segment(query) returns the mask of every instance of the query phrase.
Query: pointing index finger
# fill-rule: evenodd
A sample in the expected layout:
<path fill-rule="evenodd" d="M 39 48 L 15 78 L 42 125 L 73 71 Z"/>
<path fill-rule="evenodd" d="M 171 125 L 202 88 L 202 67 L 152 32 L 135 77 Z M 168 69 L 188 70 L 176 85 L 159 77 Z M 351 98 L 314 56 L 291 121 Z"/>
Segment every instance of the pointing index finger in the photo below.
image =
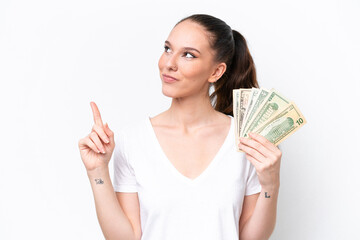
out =
<path fill-rule="evenodd" d="M 94 103 L 96 102 L 90 102 L 90 103 L 92 110 L 95 124 L 100 125 L 98 126 L 103 126 L 103 124 L 100 113 L 96 104 Z"/>

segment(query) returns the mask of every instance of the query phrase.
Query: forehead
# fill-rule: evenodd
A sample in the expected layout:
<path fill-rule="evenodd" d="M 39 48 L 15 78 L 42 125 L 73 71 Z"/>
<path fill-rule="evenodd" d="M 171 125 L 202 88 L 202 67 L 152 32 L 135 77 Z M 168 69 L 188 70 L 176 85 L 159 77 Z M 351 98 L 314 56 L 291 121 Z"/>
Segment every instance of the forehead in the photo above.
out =
<path fill-rule="evenodd" d="M 199 49 L 200 51 L 205 49 L 210 48 L 209 41 L 209 36 L 208 34 L 202 26 L 194 22 L 188 20 L 184 20 L 186 21 L 180 23 L 172 29 L 172 30 L 169 35 L 168 40 L 171 44 L 176 46 L 177 47 L 181 48 L 182 47 L 193 47 Z"/>

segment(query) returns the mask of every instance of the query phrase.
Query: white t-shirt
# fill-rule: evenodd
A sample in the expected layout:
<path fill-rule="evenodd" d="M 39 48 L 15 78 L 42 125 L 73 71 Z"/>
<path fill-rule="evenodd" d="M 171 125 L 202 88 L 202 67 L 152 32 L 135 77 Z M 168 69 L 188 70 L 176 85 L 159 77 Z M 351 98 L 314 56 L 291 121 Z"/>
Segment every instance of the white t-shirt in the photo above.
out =
<path fill-rule="evenodd" d="M 182 175 L 167 158 L 158 141 L 150 121 L 149 117 L 130 123 L 123 127 L 120 132 L 115 133 L 115 148 L 113 156 L 114 169 L 113 184 L 115 192 L 138 192 L 140 211 L 142 235 L 142 240 L 197 240 L 201 239 L 212 240 L 239 240 L 239 220 L 242 209 L 244 195 L 251 195 L 261 191 L 261 187 L 254 167 L 246 158 L 244 153 L 236 151 L 234 120 L 233 116 L 227 115 L 231 118 L 231 126 L 228 134 L 223 144 L 210 164 L 198 177 L 193 180 Z"/>

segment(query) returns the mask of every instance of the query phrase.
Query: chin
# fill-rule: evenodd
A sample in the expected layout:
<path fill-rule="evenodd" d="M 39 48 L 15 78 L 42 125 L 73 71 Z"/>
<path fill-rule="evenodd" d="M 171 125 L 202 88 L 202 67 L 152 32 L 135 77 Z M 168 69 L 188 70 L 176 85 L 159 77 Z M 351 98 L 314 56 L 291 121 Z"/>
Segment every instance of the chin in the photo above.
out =
<path fill-rule="evenodd" d="M 162 91 L 163 95 L 167 97 L 174 98 L 178 97 L 176 93 L 173 92 L 175 91 L 170 91 L 172 90 L 166 87 L 164 87 L 166 88 L 162 87 Z"/>
<path fill-rule="evenodd" d="M 179 92 L 180 87 L 175 87 L 175 85 L 167 85 L 163 83 L 162 88 L 162 92 L 164 96 L 171 98 L 178 98 L 185 97 L 189 94 L 188 93 L 180 90 Z"/>

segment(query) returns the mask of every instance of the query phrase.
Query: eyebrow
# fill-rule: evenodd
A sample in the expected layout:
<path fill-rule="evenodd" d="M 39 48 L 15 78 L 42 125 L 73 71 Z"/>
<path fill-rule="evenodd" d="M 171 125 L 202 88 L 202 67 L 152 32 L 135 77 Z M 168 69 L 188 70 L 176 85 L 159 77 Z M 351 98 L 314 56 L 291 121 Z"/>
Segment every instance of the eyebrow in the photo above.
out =
<path fill-rule="evenodd" d="M 188 50 L 192 50 L 197 51 L 200 55 L 200 51 L 194 48 L 190 47 L 185 47 L 182 49 Z M 166 40 L 165 43 L 166 43 L 171 46 L 171 43 L 170 42 Z"/>

